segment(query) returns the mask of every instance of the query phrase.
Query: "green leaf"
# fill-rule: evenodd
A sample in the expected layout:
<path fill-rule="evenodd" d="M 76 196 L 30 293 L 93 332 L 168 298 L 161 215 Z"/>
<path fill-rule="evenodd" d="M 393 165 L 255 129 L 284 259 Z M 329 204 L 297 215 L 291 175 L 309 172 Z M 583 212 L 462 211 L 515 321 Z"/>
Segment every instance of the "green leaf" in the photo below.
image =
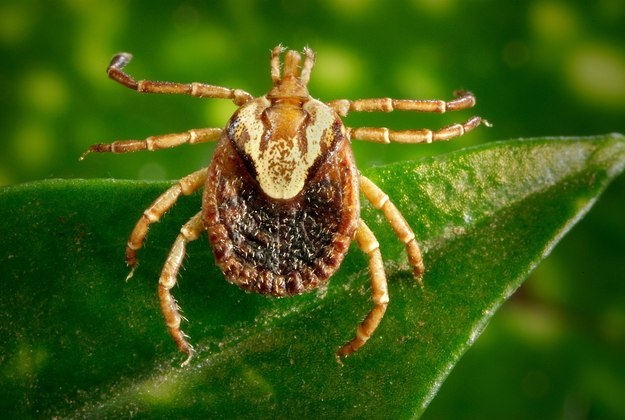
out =
<path fill-rule="evenodd" d="M 425 160 L 369 169 L 363 172 L 387 192 L 415 230 L 425 252 L 426 271 L 423 290 L 412 279 L 402 247 L 380 213 L 364 204 L 363 217 L 379 238 L 388 276 L 391 300 L 385 317 L 373 338 L 341 366 L 334 359 L 335 350 L 354 335 L 355 328 L 371 306 L 366 257 L 354 246 L 325 291 L 286 299 L 274 299 L 246 293 L 227 283 L 214 264 L 205 238 L 190 244 L 184 272 L 174 293 L 190 322 L 183 325 L 199 352 L 189 368 L 178 367 L 184 356 L 177 352 L 167 333 L 157 304 L 156 285 L 160 267 L 181 224 L 200 208 L 200 195 L 186 197 L 151 231 L 146 247 L 139 252 L 140 265 L 131 281 L 124 282 L 127 272 L 123 259 L 126 240 L 141 212 L 169 183 L 104 180 L 50 180 L 0 189 L 0 278 L 3 286 L 0 301 L 0 412 L 9 417 L 172 415 L 213 417 L 359 416 L 396 418 L 420 415 L 457 361 L 479 335 L 491 317 L 563 235 L 585 214 L 606 186 L 625 166 L 625 137 L 616 134 L 590 138 L 520 140 L 495 143 Z"/>

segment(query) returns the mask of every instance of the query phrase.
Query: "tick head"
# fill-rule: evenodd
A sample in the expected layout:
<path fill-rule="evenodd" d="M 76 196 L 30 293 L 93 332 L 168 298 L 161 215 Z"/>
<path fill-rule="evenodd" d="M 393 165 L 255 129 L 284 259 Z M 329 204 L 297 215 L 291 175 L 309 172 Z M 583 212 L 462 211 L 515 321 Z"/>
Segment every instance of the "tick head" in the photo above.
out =
<path fill-rule="evenodd" d="M 314 63 L 314 53 L 308 48 L 304 48 L 304 61 L 301 67 L 302 57 L 299 52 L 292 50 L 287 51 L 284 57 L 284 64 L 282 74 L 280 72 L 280 55 L 284 51 L 283 47 L 279 45 L 272 50 L 271 57 L 271 74 L 273 87 L 266 96 L 270 100 L 275 103 L 282 102 L 303 102 L 309 98 L 307 86 Z"/>
<path fill-rule="evenodd" d="M 343 124 L 335 111 L 325 104 L 310 97 L 307 87 L 314 61 L 314 54 L 309 48 L 304 49 L 304 61 L 298 52 L 291 50 L 284 55 L 284 63 L 282 73 L 280 57 L 284 51 L 280 45 L 271 51 L 271 75 L 274 87 L 266 94 L 244 105 L 233 115 L 226 129 L 230 141 L 242 158 L 251 174 L 257 181 L 261 189 L 268 197 L 278 200 L 291 200 L 303 191 L 308 181 L 328 155 L 345 136 Z"/>

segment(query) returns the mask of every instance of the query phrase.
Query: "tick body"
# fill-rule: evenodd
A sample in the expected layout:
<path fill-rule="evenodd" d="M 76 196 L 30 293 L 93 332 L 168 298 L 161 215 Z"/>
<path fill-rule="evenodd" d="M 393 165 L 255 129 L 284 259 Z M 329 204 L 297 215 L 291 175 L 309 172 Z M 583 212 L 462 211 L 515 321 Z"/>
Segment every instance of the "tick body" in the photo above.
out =
<path fill-rule="evenodd" d="M 454 100 L 447 102 L 436 100 L 396 100 L 388 98 L 320 102 L 309 95 L 307 88 L 314 62 L 314 53 L 309 49 L 304 50 L 304 58 L 296 51 L 286 51 L 282 72 L 280 59 L 284 50 L 279 46 L 272 50 L 270 61 L 273 86 L 266 95 L 255 98 L 245 91 L 197 83 L 188 84 L 135 80 L 122 70 L 132 56 L 124 53 L 114 56 L 107 73 L 114 80 L 134 90 L 146 93 L 188 94 L 193 96 L 231 99 L 239 107 L 224 128 L 193 129 L 187 132 L 94 145 L 86 152 L 109 152 L 120 153 L 167 148 L 210 141 L 219 141 L 210 165 L 183 178 L 157 198 L 144 212 L 132 232 L 126 248 L 126 261 L 133 271 L 137 264 L 136 251 L 142 247 L 150 226 L 167 212 L 181 195 L 188 195 L 204 186 L 202 209 L 183 226 L 170 251 L 159 278 L 158 295 L 167 327 L 179 349 L 187 355 L 184 365 L 188 363 L 194 352 L 180 326 L 179 308 L 170 291 L 176 283 L 187 243 L 207 232 L 216 262 L 228 281 L 248 291 L 278 297 L 291 296 L 312 290 L 326 283 L 339 267 L 353 239 L 368 256 L 373 307 L 358 327 L 354 338 L 337 351 L 338 360 L 356 351 L 369 339 L 382 319 L 389 301 L 385 272 L 377 240 L 360 216 L 359 192 L 382 212 L 404 245 L 416 279 L 420 282 L 424 269 L 421 253 L 412 230 L 385 193 L 357 170 L 351 148 L 351 140 L 357 139 L 381 142 L 427 143 L 459 136 L 485 122 L 479 117 L 435 131 L 426 129 L 397 131 L 376 127 L 349 128 L 344 126 L 341 118 L 351 111 L 394 111 L 445 112 L 473 107 L 475 100 L 469 92 L 458 92 Z"/>

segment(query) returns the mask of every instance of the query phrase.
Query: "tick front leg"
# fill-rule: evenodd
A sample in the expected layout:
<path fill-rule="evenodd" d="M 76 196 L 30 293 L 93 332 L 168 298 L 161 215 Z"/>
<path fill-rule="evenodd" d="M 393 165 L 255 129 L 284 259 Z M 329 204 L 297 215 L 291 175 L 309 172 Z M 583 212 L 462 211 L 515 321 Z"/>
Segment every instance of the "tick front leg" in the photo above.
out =
<path fill-rule="evenodd" d="M 374 235 L 362 219 L 361 220 L 356 235 L 356 241 L 361 250 L 369 256 L 369 272 L 372 290 L 372 298 L 374 306 L 362 322 L 357 328 L 356 335 L 351 341 L 339 349 L 337 353 L 337 359 L 341 364 L 341 358 L 349 355 L 356 351 L 365 344 L 375 331 L 383 317 L 389 301 L 386 278 L 381 254 L 379 248 L 379 244 Z"/>
<path fill-rule="evenodd" d="M 102 143 L 92 145 L 80 158 L 81 161 L 90 153 L 127 153 L 145 150 L 152 151 L 163 149 L 176 147 L 185 144 L 195 144 L 219 140 L 224 129 L 216 128 L 204 128 L 202 129 L 194 129 L 181 133 L 177 133 L 161 135 L 151 136 L 143 140 L 126 140 L 116 141 L 112 143 Z"/>
<path fill-rule="evenodd" d="M 401 213 L 382 190 L 367 177 L 360 175 L 359 181 L 360 189 L 368 200 L 372 203 L 375 208 L 383 211 L 385 217 L 400 240 L 405 244 L 409 262 L 413 268 L 413 274 L 421 286 L 422 284 L 421 278 L 424 271 L 424 266 L 421 251 L 416 241 L 414 233 Z"/>
<path fill-rule="evenodd" d="M 186 245 L 191 241 L 198 239 L 202 232 L 205 230 L 202 219 L 202 212 L 199 212 L 188 221 L 182 228 L 168 256 L 159 279 L 158 290 L 158 294 L 161 307 L 168 329 L 179 350 L 187 355 L 187 359 L 182 363 L 182 367 L 188 364 L 194 353 L 193 347 L 188 343 L 186 335 L 180 329 L 180 323 L 182 318 L 180 315 L 180 309 L 176 301 L 170 293 L 170 289 L 175 286 L 178 274 L 186 252 Z"/>
<path fill-rule="evenodd" d="M 148 233 L 149 227 L 152 223 L 158 222 L 163 215 L 173 206 L 181 195 L 189 195 L 204 185 L 208 172 L 208 168 L 204 168 L 189 175 L 181 179 L 174 185 L 157 198 L 144 212 L 142 216 L 136 224 L 130 236 L 126 250 L 126 262 L 131 267 L 131 271 L 126 279 L 131 278 L 137 264 L 136 255 L 136 251 L 141 248 Z"/>
<path fill-rule="evenodd" d="M 183 94 L 199 97 L 230 99 L 239 107 L 253 99 L 252 95 L 240 89 L 231 89 L 223 87 L 200 83 L 179 83 L 142 80 L 137 81 L 131 76 L 124 72 L 123 69 L 132 59 L 132 55 L 128 53 L 120 53 L 113 57 L 107 69 L 108 76 L 115 81 L 129 88 L 142 93 Z"/>

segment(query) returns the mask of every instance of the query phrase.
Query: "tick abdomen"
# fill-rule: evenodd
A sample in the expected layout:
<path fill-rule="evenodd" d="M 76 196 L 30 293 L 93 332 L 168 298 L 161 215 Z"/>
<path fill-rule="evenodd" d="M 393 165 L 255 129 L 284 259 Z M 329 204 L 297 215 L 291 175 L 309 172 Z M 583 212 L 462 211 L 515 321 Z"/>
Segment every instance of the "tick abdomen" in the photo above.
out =
<path fill-rule="evenodd" d="M 204 197 L 204 220 L 217 263 L 221 268 L 229 281 L 247 290 L 275 296 L 293 295 L 313 289 L 326 282 L 340 265 L 357 228 L 359 205 L 357 190 L 357 170 L 343 154 L 352 152 L 348 147 L 340 147 L 326 156 L 302 191 L 291 199 L 274 199 L 263 193 L 260 186 L 228 139 L 224 137 L 218 147 L 209 170 Z"/>

